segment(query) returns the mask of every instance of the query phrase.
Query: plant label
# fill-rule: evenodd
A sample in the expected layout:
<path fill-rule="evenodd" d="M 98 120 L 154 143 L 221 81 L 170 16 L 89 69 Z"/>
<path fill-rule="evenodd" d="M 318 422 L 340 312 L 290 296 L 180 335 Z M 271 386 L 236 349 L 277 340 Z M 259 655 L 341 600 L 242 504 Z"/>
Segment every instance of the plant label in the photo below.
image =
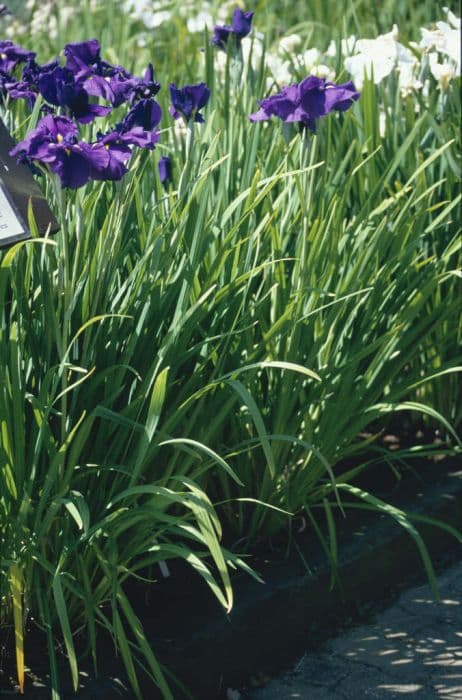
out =
<path fill-rule="evenodd" d="M 34 179 L 28 166 L 18 163 L 8 154 L 15 144 L 4 124 L 0 119 L 0 247 L 4 247 L 31 237 L 27 224 L 29 208 L 31 206 L 37 227 L 41 235 L 49 233 L 55 233 L 58 229 L 58 225 L 41 190 Z"/>
<path fill-rule="evenodd" d="M 6 242 L 10 242 L 24 238 L 27 233 L 24 225 L 20 220 L 15 212 L 12 204 L 10 203 L 6 189 L 2 183 L 0 191 L 0 244 Z"/>

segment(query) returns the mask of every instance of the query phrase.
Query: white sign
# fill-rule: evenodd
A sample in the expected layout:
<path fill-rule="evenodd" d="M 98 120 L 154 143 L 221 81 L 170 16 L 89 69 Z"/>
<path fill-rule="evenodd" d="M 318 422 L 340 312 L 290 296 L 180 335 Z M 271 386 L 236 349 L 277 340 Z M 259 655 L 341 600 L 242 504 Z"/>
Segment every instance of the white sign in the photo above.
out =
<path fill-rule="evenodd" d="M 24 228 L 14 211 L 2 187 L 0 185 L 0 240 L 24 234 L 25 232 Z"/>

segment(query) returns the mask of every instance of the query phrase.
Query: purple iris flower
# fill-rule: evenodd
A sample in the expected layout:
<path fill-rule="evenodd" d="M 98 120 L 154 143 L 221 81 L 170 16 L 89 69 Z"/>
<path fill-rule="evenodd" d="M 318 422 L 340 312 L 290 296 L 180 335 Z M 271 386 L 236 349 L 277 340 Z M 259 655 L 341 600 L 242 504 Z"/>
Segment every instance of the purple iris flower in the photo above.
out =
<path fill-rule="evenodd" d="M 343 84 L 335 85 L 332 83 L 327 83 L 325 93 L 326 105 L 329 109 L 333 109 L 337 111 L 345 111 L 350 108 L 353 102 L 358 100 L 361 93 L 357 91 L 352 81 L 349 81 Z"/>
<path fill-rule="evenodd" d="M 158 131 L 149 131 L 145 130 L 141 127 L 134 127 L 126 131 L 121 123 L 112 131 L 104 135 L 99 135 L 99 142 L 104 145 L 109 149 L 121 146 L 125 149 L 129 146 L 136 146 L 140 148 L 146 148 L 151 151 L 159 140 L 160 136 Z"/>
<path fill-rule="evenodd" d="M 42 65 L 37 63 L 34 58 L 30 58 L 26 63 L 23 69 L 22 76 L 22 80 L 29 83 L 32 87 L 33 85 L 38 92 L 37 84 L 40 77 L 43 73 L 49 72 L 59 66 L 59 60 L 54 60 Z"/>
<path fill-rule="evenodd" d="M 15 90 L 19 84 L 17 80 L 9 73 L 0 69 L 0 93 L 5 94 L 12 96 L 11 92 Z"/>
<path fill-rule="evenodd" d="M 251 28 L 251 23 L 254 12 L 245 12 L 236 7 L 233 13 L 232 24 L 232 30 L 234 34 L 240 38 L 247 36 L 250 32 Z"/>
<path fill-rule="evenodd" d="M 205 107 L 210 97 L 210 90 L 203 81 L 200 84 L 188 85 L 182 88 L 177 88 L 172 82 L 170 85 L 170 93 L 172 104 L 170 108 L 170 113 L 175 119 L 179 119 L 182 115 L 187 123 L 192 119 L 196 122 L 204 122 L 204 119 L 199 110 Z"/>
<path fill-rule="evenodd" d="M 302 120 L 303 116 L 300 109 L 300 91 L 298 83 L 288 86 L 284 87 L 281 92 L 277 94 L 260 101 L 260 110 L 249 117 L 251 122 L 266 120 L 272 116 L 276 116 L 280 118 L 285 122 Z"/>
<path fill-rule="evenodd" d="M 129 147 L 120 141 L 117 134 L 113 133 L 104 137 L 98 142 L 90 145 L 89 160 L 91 164 L 90 177 L 95 180 L 104 180 L 119 181 L 128 172 L 126 164 L 131 155 L 131 151 Z"/>
<path fill-rule="evenodd" d="M 165 186 L 169 183 L 173 181 L 172 164 L 171 158 L 168 156 L 162 156 L 159 160 L 158 164 L 158 168 L 159 176 L 161 183 Z"/>
<path fill-rule="evenodd" d="M 116 144 L 124 144 L 125 146 L 134 145 L 141 148 L 145 148 L 152 150 L 160 138 L 159 133 L 156 128 L 160 122 L 162 115 L 162 111 L 157 102 L 153 99 L 144 99 L 137 102 L 130 110 L 122 122 L 117 125 L 114 131 L 99 137 L 99 141 L 111 148 Z"/>
<path fill-rule="evenodd" d="M 97 67 L 102 62 L 100 55 L 101 48 L 97 39 L 92 39 L 81 42 L 68 43 L 64 48 L 64 54 L 66 57 L 66 68 L 72 72 L 77 79 L 81 79 L 93 73 Z"/>
<path fill-rule="evenodd" d="M 137 99 L 145 99 L 153 97 L 160 91 L 160 83 L 154 80 L 154 70 L 152 64 L 149 64 L 145 71 L 143 78 L 135 78 L 136 85 L 130 97 L 130 101 L 133 102 Z"/>
<path fill-rule="evenodd" d="M 116 108 L 128 100 L 136 88 L 139 80 L 133 76 L 121 66 L 111 66 L 102 62 L 98 67 L 98 73 L 91 73 L 85 79 L 83 83 L 84 88 L 90 95 L 102 97 L 110 102 Z"/>
<path fill-rule="evenodd" d="M 232 25 L 215 25 L 214 32 L 212 39 L 213 44 L 225 50 L 228 39 L 231 34 L 235 39 L 238 42 L 250 33 L 251 29 L 251 23 L 254 12 L 245 12 L 237 8 L 233 11 Z"/>
<path fill-rule="evenodd" d="M 42 71 L 38 78 L 38 89 L 45 100 L 51 104 L 69 109 L 70 113 L 81 123 L 88 123 L 98 116 L 105 116 L 111 111 L 111 107 L 106 107 L 90 103 L 87 91 L 76 81 L 72 72 L 67 68 L 58 66 L 54 66 L 49 70 Z"/>
<path fill-rule="evenodd" d="M 6 91 L 12 99 L 26 99 L 31 110 L 34 105 L 39 92 L 38 85 L 38 81 L 42 73 L 50 71 L 59 65 L 57 60 L 41 66 L 31 56 L 27 61 L 23 68 L 21 80 L 17 81 L 8 74 L 0 70 L 0 88 Z"/>
<path fill-rule="evenodd" d="M 226 45 L 229 37 L 232 33 L 232 27 L 228 25 L 215 25 L 212 39 L 212 43 L 219 48 L 226 49 Z"/>
<path fill-rule="evenodd" d="M 11 76 L 11 74 L 1 69 L 0 70 L 0 86 L 3 90 L 7 85 L 18 82 Z"/>
<path fill-rule="evenodd" d="M 114 107 L 118 106 L 124 102 L 123 98 L 119 103 L 116 98 L 111 84 L 112 82 L 112 78 L 108 78 L 100 75 L 94 75 L 92 74 L 83 80 L 82 84 L 88 95 L 96 97 L 100 97 L 111 102 Z M 125 78 L 121 77 L 121 82 L 126 83 Z M 114 80 L 118 80 L 118 76 L 114 76 Z"/>
<path fill-rule="evenodd" d="M 27 102 L 30 109 L 33 109 L 37 96 L 37 92 L 31 86 L 27 81 L 19 81 L 7 87 L 8 93 L 12 99 L 25 99 Z"/>
<path fill-rule="evenodd" d="M 160 123 L 162 116 L 162 110 L 158 103 L 153 99 L 141 99 L 135 103 L 126 116 L 123 121 L 124 130 L 130 130 L 136 127 L 141 127 L 147 131 L 152 131 Z"/>
<path fill-rule="evenodd" d="M 321 78 L 311 76 L 300 82 L 300 103 L 303 110 L 313 118 L 324 116 L 333 110 L 340 111 L 345 111 L 351 106 L 353 102 L 359 99 L 360 93 L 355 90 L 354 84 L 350 81 L 340 85 L 336 85 Z"/>
<path fill-rule="evenodd" d="M 100 55 L 101 49 L 99 42 L 95 39 L 67 44 L 64 48 L 64 54 L 66 58 L 65 68 L 71 72 L 77 82 L 82 84 L 89 95 L 98 96 L 111 101 L 114 106 L 119 106 L 124 101 L 124 96 L 116 96 L 112 84 L 113 79 L 117 84 L 132 80 L 133 76 L 121 66 L 114 66 L 102 60 Z M 126 83 L 125 88 L 130 87 L 130 83 Z"/>
<path fill-rule="evenodd" d="M 113 106 L 117 107 L 126 102 L 134 103 L 138 99 L 144 99 L 155 96 L 160 88 L 160 84 L 153 79 L 153 68 L 151 63 L 146 70 L 143 78 L 139 78 L 132 75 L 121 66 L 116 66 L 108 67 L 110 64 L 101 64 L 99 68 L 102 71 L 98 74 L 93 74 L 86 78 L 83 85 L 89 94 L 96 96 L 100 96 L 110 101 Z"/>
<path fill-rule="evenodd" d="M 58 174 L 63 187 L 77 188 L 86 183 L 90 177 L 91 165 L 88 155 L 90 148 L 89 144 L 82 142 L 78 142 L 78 129 L 74 122 L 66 117 L 48 115 L 41 119 L 36 128 L 30 132 L 24 140 L 18 144 L 10 151 L 10 155 L 19 157 L 21 161 L 29 162 L 35 160 L 49 166 L 51 171 Z"/>
<path fill-rule="evenodd" d="M 91 146 L 87 143 L 82 141 L 73 143 L 69 141 L 63 144 L 56 155 L 54 161 L 50 162 L 50 169 L 60 177 L 61 185 L 64 188 L 76 189 L 84 185 L 91 179 L 93 170 L 93 155 Z"/>
<path fill-rule="evenodd" d="M 161 120 L 162 112 L 160 107 L 153 98 L 137 101 L 123 121 L 117 125 L 113 131 L 103 135 L 99 134 L 97 143 L 92 145 L 92 150 L 95 155 L 93 179 L 114 180 L 121 179 L 127 170 L 125 165 L 131 155 L 130 145 L 152 150 L 160 138 L 159 131 L 155 130 Z"/>
<path fill-rule="evenodd" d="M 33 52 L 23 49 L 9 40 L 0 41 L 0 70 L 7 72 L 11 72 L 16 66 L 18 64 L 34 58 L 36 54 Z"/>
<path fill-rule="evenodd" d="M 19 143 L 10 151 L 10 155 L 15 156 L 24 156 L 31 159 L 43 160 L 48 159 L 49 153 L 49 146 L 53 144 L 59 144 L 70 137 L 77 138 L 78 134 L 78 126 L 70 119 L 63 116 L 58 116 L 48 115 L 40 120 L 35 128 Z"/>
<path fill-rule="evenodd" d="M 309 76 L 299 83 L 284 87 L 282 92 L 260 101 L 260 110 L 249 117 L 252 122 L 266 120 L 275 115 L 285 122 L 295 122 L 316 132 L 316 119 L 325 116 L 332 111 L 346 111 L 360 96 L 351 81 L 338 85 L 315 76 Z"/>
<path fill-rule="evenodd" d="M 125 71 L 116 71 L 112 76 L 104 78 L 99 76 L 95 76 L 89 80 L 102 80 L 106 83 L 111 93 L 106 99 L 109 99 L 111 103 L 114 107 L 118 107 L 124 103 L 129 101 L 131 96 L 136 89 L 137 83 L 137 79 L 132 76 Z"/>
<path fill-rule="evenodd" d="M 135 127 L 128 131 L 123 131 L 123 125 L 119 124 L 115 130 L 104 135 L 99 135 L 97 143 L 91 145 L 94 158 L 93 163 L 92 178 L 96 180 L 119 180 L 124 176 L 127 171 L 126 164 L 131 155 L 130 145 L 145 148 L 152 150 L 160 137 L 158 132 L 149 132 L 142 129 L 142 127 Z"/>

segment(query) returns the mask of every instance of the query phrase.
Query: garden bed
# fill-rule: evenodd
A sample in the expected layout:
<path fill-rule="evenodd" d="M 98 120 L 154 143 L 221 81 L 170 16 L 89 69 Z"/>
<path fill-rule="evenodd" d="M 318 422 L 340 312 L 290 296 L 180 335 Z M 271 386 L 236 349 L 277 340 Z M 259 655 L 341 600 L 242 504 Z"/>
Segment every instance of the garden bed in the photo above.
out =
<path fill-rule="evenodd" d="M 149 640 L 162 662 L 199 698 L 220 698 L 230 688 L 244 687 L 251 682 L 255 683 L 287 665 L 304 649 L 316 646 L 341 626 L 378 606 L 400 587 L 424 579 L 425 573 L 417 549 L 408 534 L 388 516 L 349 511 L 339 531 L 339 586 L 331 589 L 331 572 L 318 540 L 304 532 L 296 534 L 288 557 L 283 546 L 276 543 L 271 550 L 260 551 L 250 562 L 264 580 L 263 586 L 242 573 L 235 577 L 234 586 L 236 603 L 230 615 L 225 615 L 202 582 L 188 567 L 174 562 L 170 567 L 172 575 L 150 587 L 142 585 L 131 587 L 131 595 Z M 436 518 L 462 529 L 462 472 L 453 458 L 436 464 L 429 460 L 403 478 L 395 492 L 387 491 L 393 505 L 415 513 Z M 62 697 L 97 698 L 133 697 L 131 691 L 124 690 L 124 672 L 121 660 L 112 658 L 113 649 L 109 642 L 101 666 L 102 679 L 95 679 L 83 672 L 81 677 L 82 688 L 76 696 L 71 693 L 70 679 Z M 30 668 L 25 698 L 39 700 L 50 696 L 47 662 L 39 651 L 45 642 L 36 634 L 29 637 L 27 652 Z M 462 556 L 462 547 L 452 536 L 435 527 L 418 524 L 435 564 Z M 14 676 L 13 663 L 7 664 L 0 682 L 4 685 L 7 676 Z M 144 697 L 155 697 L 155 689 L 149 684 L 144 687 Z M 15 693 L 12 684 L 9 691 L 2 690 L 2 694 Z M 64 687 L 67 673 L 63 667 Z"/>

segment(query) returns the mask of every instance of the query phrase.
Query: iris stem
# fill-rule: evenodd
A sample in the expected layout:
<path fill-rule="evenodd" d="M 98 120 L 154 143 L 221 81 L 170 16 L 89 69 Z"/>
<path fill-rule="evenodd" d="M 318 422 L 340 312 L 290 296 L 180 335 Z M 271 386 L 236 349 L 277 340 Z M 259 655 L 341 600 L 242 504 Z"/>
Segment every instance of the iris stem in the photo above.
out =
<path fill-rule="evenodd" d="M 188 123 L 187 135 L 186 144 L 186 158 L 189 163 L 191 163 L 192 159 L 194 144 L 194 137 L 195 133 L 194 128 L 194 121 L 190 120 Z"/>
<path fill-rule="evenodd" d="M 195 128 L 194 121 L 190 120 L 187 124 L 185 156 L 185 162 L 178 186 L 178 193 L 181 198 L 187 191 L 191 178 L 194 144 Z"/>
<path fill-rule="evenodd" d="M 68 401 L 67 397 L 68 379 L 68 374 L 66 369 L 67 353 L 69 338 L 70 296 L 71 291 L 70 286 L 70 277 L 69 273 L 70 265 L 68 228 L 67 224 L 65 199 L 63 190 L 57 176 L 53 176 L 52 181 L 57 204 L 60 227 L 59 244 L 58 277 L 58 284 L 62 294 L 63 304 L 63 311 L 61 345 L 62 381 L 61 398 L 61 442 L 65 442 L 67 427 L 67 413 Z"/>

